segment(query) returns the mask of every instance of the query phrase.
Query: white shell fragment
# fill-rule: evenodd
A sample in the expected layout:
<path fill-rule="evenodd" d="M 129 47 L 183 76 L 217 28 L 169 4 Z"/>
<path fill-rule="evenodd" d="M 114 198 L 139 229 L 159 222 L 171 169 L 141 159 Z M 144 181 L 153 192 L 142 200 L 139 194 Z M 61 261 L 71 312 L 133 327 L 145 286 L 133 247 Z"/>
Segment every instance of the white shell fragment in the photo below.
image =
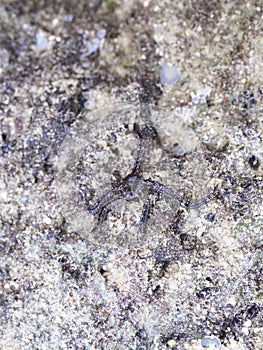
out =
<path fill-rule="evenodd" d="M 209 86 L 205 86 L 205 88 L 197 91 L 196 94 L 192 92 L 191 93 L 192 102 L 195 104 L 201 103 L 205 103 L 208 96 L 209 97 L 211 93 L 211 87 Z"/>
<path fill-rule="evenodd" d="M 217 337 L 213 336 L 205 336 L 201 341 L 201 342 L 202 347 L 209 349 L 220 349 L 221 345 L 221 343 L 219 339 Z"/>
<path fill-rule="evenodd" d="M 40 32 L 39 32 L 36 37 L 36 49 L 41 52 L 46 50 L 48 46 L 48 39 L 45 34 L 46 33 Z"/>
<path fill-rule="evenodd" d="M 106 30 L 105 29 L 102 29 L 98 30 L 95 37 L 89 41 L 87 43 L 87 51 L 86 55 L 88 56 L 92 54 L 97 51 L 97 50 L 103 46 L 105 39 L 106 34 Z"/>
<path fill-rule="evenodd" d="M 170 66 L 165 63 L 164 63 L 161 68 L 160 75 L 160 79 L 162 84 L 173 84 L 179 80 L 180 78 L 180 74 L 177 69 L 176 65 Z"/>

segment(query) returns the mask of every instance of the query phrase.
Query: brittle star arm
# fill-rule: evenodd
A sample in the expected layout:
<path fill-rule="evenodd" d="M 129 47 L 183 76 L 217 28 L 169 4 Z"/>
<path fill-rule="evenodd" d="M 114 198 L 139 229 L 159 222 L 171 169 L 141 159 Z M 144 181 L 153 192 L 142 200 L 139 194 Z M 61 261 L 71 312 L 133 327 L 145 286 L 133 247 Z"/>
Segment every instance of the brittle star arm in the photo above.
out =
<path fill-rule="evenodd" d="M 145 151 L 147 144 L 150 141 L 154 141 L 159 145 L 161 144 L 157 130 L 153 127 L 148 125 L 141 126 L 136 123 L 135 122 L 133 130 L 139 139 L 139 145 L 134 165 L 131 174 L 129 174 L 126 178 L 131 175 L 137 175 L 142 171 L 142 167 L 144 163 Z"/>
<path fill-rule="evenodd" d="M 207 197 L 204 197 L 199 200 L 195 201 L 191 203 L 191 202 L 189 203 L 187 208 L 192 209 L 197 208 L 203 205 L 208 203 L 208 202 L 212 200 L 217 196 L 218 192 L 216 189 L 215 191 L 214 191 L 206 196 Z"/>
<path fill-rule="evenodd" d="M 145 226 L 149 217 L 150 212 L 150 208 L 151 202 L 149 198 L 147 198 L 143 205 L 142 211 L 139 224 L 140 230 L 141 231 L 143 232 L 145 230 Z"/>
<path fill-rule="evenodd" d="M 127 184 L 123 183 L 118 186 L 106 192 L 98 202 L 93 205 L 89 204 L 90 203 L 86 200 L 84 204 L 84 209 L 94 215 L 98 215 L 99 222 L 102 222 L 104 218 L 105 219 L 108 208 L 111 204 L 117 200 L 124 198 L 130 195 L 131 195 L 131 190 L 130 188 Z"/>
<path fill-rule="evenodd" d="M 136 175 L 140 173 L 142 169 L 142 167 L 144 160 L 145 152 L 145 148 L 146 140 L 142 139 L 140 142 L 136 158 L 131 174 L 128 175 L 128 178 L 132 173 L 132 175 Z"/>
<path fill-rule="evenodd" d="M 151 209 L 153 209 L 156 203 L 160 198 L 160 196 L 158 192 L 157 193 L 152 201 L 149 197 L 144 201 L 144 202 L 140 219 L 139 227 L 141 232 L 144 232 L 145 230 L 146 225 L 151 213 Z"/>
<path fill-rule="evenodd" d="M 147 186 L 149 186 L 161 196 L 162 195 L 163 195 L 174 200 L 180 205 L 186 208 L 187 209 L 192 209 L 197 208 L 205 204 L 216 197 L 217 193 L 217 191 L 212 192 L 212 193 L 205 197 L 199 200 L 192 202 L 182 196 L 181 196 L 175 191 L 167 187 L 156 181 L 155 181 L 148 179 L 147 180 L 143 180 Z"/>

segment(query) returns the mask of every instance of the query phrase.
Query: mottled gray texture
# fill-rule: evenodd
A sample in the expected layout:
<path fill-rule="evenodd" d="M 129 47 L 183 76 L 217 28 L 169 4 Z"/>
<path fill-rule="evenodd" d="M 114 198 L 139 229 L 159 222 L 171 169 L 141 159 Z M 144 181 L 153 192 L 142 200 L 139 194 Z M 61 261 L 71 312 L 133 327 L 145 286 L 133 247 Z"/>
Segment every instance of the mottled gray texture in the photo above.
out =
<path fill-rule="evenodd" d="M 130 1 L 126 0 L 84 1 L 13 1 L 3 0 L 0 5 L 0 306 L 0 350 L 83 349 L 151 349 L 202 350 L 202 339 L 213 336 L 220 340 L 222 349 L 259 350 L 263 349 L 262 322 L 262 231 L 263 217 L 262 168 L 263 107 L 262 3 L 255 1 Z M 175 84 L 160 84 L 160 69 L 165 64 L 175 64 L 181 76 Z M 135 160 L 142 157 L 138 172 L 132 178 Z M 140 225 L 143 209 L 145 225 Z M 201 200 L 200 205 L 189 205 Z"/>

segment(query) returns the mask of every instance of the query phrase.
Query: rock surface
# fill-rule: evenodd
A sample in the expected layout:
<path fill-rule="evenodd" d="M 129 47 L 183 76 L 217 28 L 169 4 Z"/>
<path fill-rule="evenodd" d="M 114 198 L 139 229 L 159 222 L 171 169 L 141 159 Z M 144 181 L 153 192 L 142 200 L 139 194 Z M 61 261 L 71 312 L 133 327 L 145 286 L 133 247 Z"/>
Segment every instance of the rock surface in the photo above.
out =
<path fill-rule="evenodd" d="M 262 3 L 258 1 L 207 1 L 138 0 L 22 1 L 2 0 L 0 6 L 0 318 L 0 349 L 8 350 L 81 349 L 174 349 L 178 350 L 211 348 L 212 344 L 202 339 L 216 339 L 220 349 L 263 349 L 262 318 L 263 145 L 263 78 Z M 167 63 L 180 71 L 180 79 L 170 84 L 161 84 L 160 71 Z"/>

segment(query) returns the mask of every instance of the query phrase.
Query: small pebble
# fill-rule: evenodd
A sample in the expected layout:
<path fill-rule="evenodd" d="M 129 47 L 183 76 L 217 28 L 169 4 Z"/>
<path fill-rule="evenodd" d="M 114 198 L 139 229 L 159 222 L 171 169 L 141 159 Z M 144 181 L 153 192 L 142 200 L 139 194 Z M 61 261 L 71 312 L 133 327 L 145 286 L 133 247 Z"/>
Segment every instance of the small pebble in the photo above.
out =
<path fill-rule="evenodd" d="M 164 63 L 161 68 L 160 75 L 160 79 L 162 84 L 173 84 L 179 80 L 180 78 L 180 74 L 177 70 L 177 69 L 176 65 L 170 66 L 169 66 L 165 63 Z"/>
<path fill-rule="evenodd" d="M 8 51 L 9 50 L 7 50 L 2 46 L 4 45 L 1 45 L 0 56 L 0 73 L 1 75 L 1 71 L 7 69 L 9 64 L 9 59 L 10 55 Z"/>
<path fill-rule="evenodd" d="M 205 336 L 201 341 L 201 343 L 202 347 L 212 349 L 219 349 L 221 347 L 221 343 L 219 339 L 217 337 L 213 336 Z"/>
<path fill-rule="evenodd" d="M 207 221 L 214 222 L 215 218 L 215 214 L 211 213 L 210 213 L 206 215 L 205 218 Z"/>
<path fill-rule="evenodd" d="M 206 87 L 202 89 L 197 91 L 196 93 L 192 92 L 191 93 L 192 102 L 195 104 L 201 103 L 205 103 L 208 97 L 209 99 L 211 92 L 212 91 L 210 86 L 204 86 Z"/>
<path fill-rule="evenodd" d="M 101 39 L 105 38 L 107 32 L 106 29 L 102 28 L 103 29 L 99 29 L 97 32 L 97 37 Z"/>
<path fill-rule="evenodd" d="M 73 16 L 71 15 L 67 15 L 66 17 L 65 15 L 64 21 L 69 23 L 72 22 L 73 18 Z"/>
<path fill-rule="evenodd" d="M 40 33 L 37 35 L 36 46 L 38 51 L 45 51 L 47 48 L 48 44 L 48 40 L 46 36 L 42 33 Z"/>
<path fill-rule="evenodd" d="M 249 335 L 249 329 L 246 327 L 242 327 L 241 330 L 243 333 L 244 334 L 247 336 Z"/>
<path fill-rule="evenodd" d="M 176 343 L 174 339 L 170 339 L 172 340 L 169 340 L 167 344 L 168 344 L 169 347 L 173 347 L 177 344 Z"/>
<path fill-rule="evenodd" d="M 251 327 L 252 323 L 253 322 L 249 319 L 244 322 L 244 327 L 248 327 L 247 328 Z"/>
<path fill-rule="evenodd" d="M 52 224 L 52 220 L 47 216 L 44 216 L 43 221 L 43 223 L 47 225 L 51 225 Z"/>
<path fill-rule="evenodd" d="M 201 235 L 203 235 L 205 231 L 205 227 L 203 226 L 204 227 L 200 227 L 198 228 L 196 234 L 198 238 L 199 236 L 199 238 L 203 236 Z"/>
<path fill-rule="evenodd" d="M 260 164 L 259 159 L 257 156 L 253 155 L 249 158 L 249 164 L 251 167 L 252 168 L 256 170 L 258 169 Z"/>

